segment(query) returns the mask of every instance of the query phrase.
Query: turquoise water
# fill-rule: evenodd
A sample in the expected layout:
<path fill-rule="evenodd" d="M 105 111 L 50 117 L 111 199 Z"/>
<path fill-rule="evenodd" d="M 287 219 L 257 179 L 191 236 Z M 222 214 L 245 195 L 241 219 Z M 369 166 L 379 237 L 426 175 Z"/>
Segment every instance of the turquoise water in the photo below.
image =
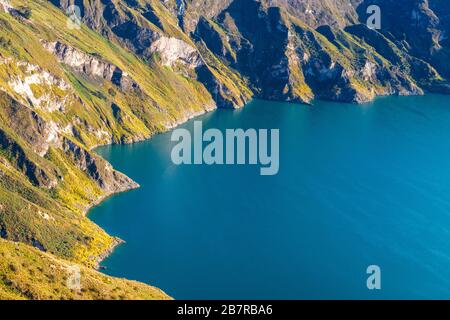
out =
<path fill-rule="evenodd" d="M 450 105 L 448 96 L 430 95 L 422 97 L 388 97 L 363 106 L 323 102 L 317 102 L 314 107 L 291 104 L 255 101 L 242 110 L 219 110 L 196 119 L 203 121 L 204 128 L 280 128 L 280 171 L 277 176 L 261 177 L 256 166 L 174 166 L 170 158 L 171 148 L 170 133 L 159 135 L 149 141 L 132 145 L 103 147 L 97 151 L 120 170 L 141 184 L 142 188 L 110 198 L 92 211 L 90 217 L 110 233 L 127 241 L 103 264 L 108 274 L 142 281 L 159 287 L 176 299 L 337 299 L 450 298 Z M 370 292 L 366 286 L 368 265 L 380 265 L 382 290 Z M 192 131 L 193 121 L 181 126 Z"/>

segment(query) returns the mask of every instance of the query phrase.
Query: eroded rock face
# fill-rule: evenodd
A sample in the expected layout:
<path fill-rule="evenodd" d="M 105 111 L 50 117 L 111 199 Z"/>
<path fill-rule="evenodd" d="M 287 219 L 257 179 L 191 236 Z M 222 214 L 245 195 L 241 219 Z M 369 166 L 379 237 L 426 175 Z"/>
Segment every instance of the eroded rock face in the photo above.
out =
<path fill-rule="evenodd" d="M 212 18 L 216 16 L 221 12 L 227 8 L 234 0 L 177 0 L 177 5 L 173 12 L 177 14 L 179 22 L 180 27 L 188 33 L 192 32 L 196 29 L 198 21 L 202 18 L 200 17 Z"/>
<path fill-rule="evenodd" d="M 444 61 L 448 61 L 450 24 L 445 18 L 450 14 L 450 6 L 447 2 L 434 0 L 406 0 L 401 2 L 392 0 L 340 0 L 332 1 L 310 0 L 169 0 L 158 3 L 131 1 L 120 2 L 82 3 L 82 20 L 93 28 L 108 36 L 112 35 L 128 48 L 147 59 L 160 55 L 162 64 L 185 76 L 199 80 L 215 98 L 217 105 L 229 107 L 239 100 L 236 90 L 226 84 L 234 81 L 226 77 L 217 77 L 216 71 L 211 74 L 201 65 L 211 66 L 212 59 L 204 59 L 203 44 L 224 62 L 219 69 L 230 68 L 246 79 L 254 94 L 263 98 L 290 101 L 308 102 L 315 97 L 343 101 L 367 101 L 378 95 L 393 94 L 421 94 L 424 88 L 437 88 L 434 82 L 442 75 L 448 79 L 450 72 Z M 383 8 L 382 30 L 374 31 L 364 27 L 367 17 L 366 8 L 373 3 Z M 66 8 L 69 0 L 55 1 L 57 5 Z M 307 41 L 313 45 L 311 50 L 302 46 L 301 41 Z M 142 18 L 132 15 L 129 8 L 142 13 Z M 167 28 L 177 22 L 180 29 Z M 194 44 L 189 43 L 185 36 L 190 36 Z M 326 37 L 329 43 L 323 42 L 322 36 Z M 350 39 L 346 33 L 350 33 L 354 39 Z M 305 61 L 307 55 L 312 62 Z"/>
<path fill-rule="evenodd" d="M 149 50 L 153 53 L 159 53 L 161 57 L 163 65 L 171 67 L 175 66 L 177 64 L 181 64 L 191 69 L 194 69 L 204 64 L 197 49 L 183 41 L 175 38 L 169 37 L 161 37 L 161 38 L 152 43 Z"/>
<path fill-rule="evenodd" d="M 87 25 L 108 38 L 118 42 L 131 51 L 151 63 L 156 59 L 162 66 L 171 68 L 173 72 L 200 82 L 209 93 L 218 106 L 224 105 L 234 107 L 240 107 L 253 96 L 237 73 L 230 77 L 233 72 L 214 58 L 208 61 L 203 60 L 199 49 L 189 38 L 189 33 L 192 27 L 185 28 L 185 22 L 195 25 L 201 11 L 210 16 L 210 9 L 214 7 L 213 13 L 219 13 L 230 0 L 216 3 L 205 1 L 193 4 L 188 1 L 171 1 L 162 2 L 152 1 L 139 2 L 135 1 L 122 1 L 116 2 L 110 1 L 100 2 L 89 1 L 77 4 L 81 9 L 82 21 Z M 57 6 L 66 11 L 71 2 L 69 0 L 50 0 Z M 207 79 L 208 83 L 203 83 L 201 79 Z M 177 18 L 180 27 L 176 28 Z M 193 17 L 187 17 L 191 13 Z"/>
<path fill-rule="evenodd" d="M 0 0 L 0 10 L 2 10 L 4 12 L 9 13 L 13 8 L 8 0 Z"/>
<path fill-rule="evenodd" d="M 15 165 L 18 170 L 23 172 L 34 185 L 42 187 L 49 189 L 54 188 L 57 184 L 57 180 L 51 174 L 41 167 L 32 159 L 31 155 L 27 154 L 25 150 L 13 137 L 6 132 L 0 128 L 0 148 L 6 152 L 7 152 L 10 161 Z"/>
<path fill-rule="evenodd" d="M 51 146 L 58 147 L 61 145 L 61 141 L 60 132 L 62 131 L 56 123 L 52 121 L 46 121 L 35 111 L 15 101 L 11 97 L 7 97 L 5 93 L 0 93 L 1 99 L 9 101 L 4 107 L 4 113 L 8 118 L 10 123 L 9 127 L 15 131 L 30 147 L 33 151 L 41 157 L 45 156 Z"/>
<path fill-rule="evenodd" d="M 260 97 L 278 100 L 308 102 L 315 97 L 330 100 L 359 103 L 368 101 L 379 95 L 400 94 L 398 95 L 424 94 L 419 85 L 426 86 L 427 81 L 433 81 L 439 78 L 438 73 L 426 61 L 418 59 L 403 51 L 390 39 L 378 31 L 369 29 L 364 25 L 357 25 L 357 8 L 362 1 L 352 1 L 346 4 L 347 8 L 332 7 L 342 14 L 331 18 L 332 8 L 319 1 L 309 1 L 299 2 L 287 0 L 266 1 L 246 0 L 236 0 L 213 19 L 200 18 L 194 35 L 202 41 L 218 56 L 249 79 L 250 86 Z M 319 23 L 329 23 L 315 29 Z M 317 13 L 309 19 L 307 14 Z"/>
<path fill-rule="evenodd" d="M 3 117 L 7 119 L 10 124 L 10 128 L 16 133 L 20 140 L 0 128 L 0 148 L 7 153 L 9 161 L 19 170 L 23 172 L 34 185 L 50 189 L 56 188 L 61 177 L 58 168 L 46 162 L 45 157 L 51 148 L 62 150 L 70 158 L 77 167 L 88 175 L 108 194 L 127 190 L 131 188 L 136 188 L 137 184 L 124 175 L 114 170 L 111 165 L 101 158 L 70 140 L 71 131 L 66 128 L 62 128 L 53 121 L 42 118 L 37 112 L 15 100 L 4 92 L 0 92 L 0 99 L 6 102 L 2 111 Z M 30 148 L 33 152 L 26 152 Z M 35 157 L 34 152 L 40 157 Z"/>
<path fill-rule="evenodd" d="M 205 42 L 208 48 L 227 62 L 233 68 L 250 80 L 251 87 L 260 96 L 268 99 L 289 100 L 285 88 L 289 81 L 289 61 L 285 53 L 287 49 L 289 32 L 288 28 L 283 22 L 281 11 L 277 8 L 270 8 L 266 10 L 259 2 L 247 1 L 235 1 L 217 17 L 216 22 L 210 22 L 202 18 L 194 35 Z"/>
<path fill-rule="evenodd" d="M 383 16 L 381 33 L 396 43 L 399 49 L 406 51 L 412 55 L 429 63 L 442 75 L 447 78 L 450 76 L 450 70 L 446 62 L 450 59 L 450 43 L 449 39 L 450 31 L 450 22 L 448 18 L 450 13 L 450 2 L 437 0 L 406 0 L 402 1 L 384 0 L 363 0 L 358 8 L 361 22 L 365 22 L 364 18 L 366 17 L 364 10 L 368 5 L 373 4 L 379 5 L 382 9 Z"/>
<path fill-rule="evenodd" d="M 109 164 L 88 149 L 95 145 L 115 142 L 128 143 L 141 140 L 217 107 L 234 108 L 242 106 L 253 96 L 276 100 L 310 103 L 315 98 L 349 102 L 367 102 L 378 95 L 397 94 L 422 94 L 424 88 L 450 94 L 450 85 L 441 80 L 450 78 L 449 60 L 450 2 L 442 0 L 116 0 L 54 0 L 33 2 L 33 13 L 26 18 L 6 0 L 0 0 L 0 27 L 6 28 L 0 39 L 0 189 L 0 238 L 24 242 L 43 250 L 69 259 L 92 260 L 109 246 L 102 231 L 80 219 L 87 206 L 109 194 L 137 187 L 135 182 L 114 170 Z M 83 28 L 74 34 L 67 30 L 53 30 L 67 17 L 48 5 L 50 1 L 64 12 L 71 4 L 79 5 L 82 21 L 90 30 Z M 383 18 L 381 30 L 369 30 L 365 25 L 366 9 L 369 4 L 381 5 Z M 110 48 L 104 47 L 93 55 L 84 48 L 102 46 L 110 40 Z M 45 10 L 55 15 L 44 22 L 36 19 Z M 55 42 L 41 42 L 55 58 L 41 48 L 37 39 L 60 39 Z M 87 41 L 86 45 L 80 46 L 78 41 Z M 74 254 L 78 249 L 83 257 Z"/>
<path fill-rule="evenodd" d="M 285 9 L 293 15 L 310 26 L 314 28 L 325 25 L 341 28 L 358 21 L 358 17 L 356 9 L 361 0 L 338 0 L 328 1 L 306 0 L 264 0 L 268 5 L 279 6 Z"/>
<path fill-rule="evenodd" d="M 110 81 L 125 91 L 139 88 L 137 84 L 128 74 L 124 72 L 118 67 L 100 58 L 95 57 L 75 49 L 60 42 L 43 42 L 45 48 L 54 54 L 60 62 L 67 65 L 77 72 L 82 74 L 94 80 L 102 79 L 105 80 Z"/>
<path fill-rule="evenodd" d="M 66 154 L 70 156 L 76 164 L 78 168 L 87 174 L 108 194 L 110 194 L 137 188 L 139 186 L 135 182 L 126 176 L 114 170 L 108 162 L 88 151 L 67 138 L 63 138 L 62 148 Z"/>
<path fill-rule="evenodd" d="M 49 112 L 58 111 L 63 111 L 65 106 L 70 100 L 74 98 L 73 92 L 70 85 L 64 80 L 55 76 L 38 66 L 22 61 L 16 61 L 12 59 L 0 61 L 0 67 L 18 69 L 22 72 L 10 77 L 8 84 L 11 89 L 23 99 L 25 103 L 36 109 L 41 109 Z"/>

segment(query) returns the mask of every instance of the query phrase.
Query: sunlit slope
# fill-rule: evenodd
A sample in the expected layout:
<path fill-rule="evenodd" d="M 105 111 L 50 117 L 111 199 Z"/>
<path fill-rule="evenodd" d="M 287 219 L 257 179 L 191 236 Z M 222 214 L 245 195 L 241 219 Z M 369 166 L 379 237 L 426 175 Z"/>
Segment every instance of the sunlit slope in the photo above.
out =
<path fill-rule="evenodd" d="M 165 300 L 171 298 L 158 289 L 136 282 L 106 276 L 92 269 L 75 265 L 68 261 L 58 259 L 51 255 L 25 245 L 6 241 L 0 239 L 0 299 L 37 299 L 46 300 L 50 299 L 91 300 L 112 300 L 125 299 L 142 300 Z M 80 271 L 78 283 L 78 274 L 73 273 Z"/>
<path fill-rule="evenodd" d="M 203 85 L 154 61 L 146 61 L 84 26 L 72 29 L 65 14 L 46 1 L 10 1 L 11 7 L 0 7 L 0 236 L 5 239 L 19 241 L 49 254 L 90 267 L 96 267 L 100 258 L 119 242 L 85 217 L 86 209 L 107 195 L 138 187 L 136 183 L 116 171 L 105 161 L 88 150 L 94 146 L 114 142 L 131 142 L 143 139 L 185 120 L 194 115 L 213 109 L 216 105 Z M 11 284 L 8 280 L 2 289 L 8 299 L 22 294 L 8 291 Z M 22 286 L 35 286 L 33 277 L 23 278 Z M 125 290 L 121 293 L 129 298 L 146 296 Z M 52 296 L 38 293 L 33 298 L 48 298 Z M 31 250 L 25 246 L 18 246 L 18 251 Z M 30 14 L 22 13 L 25 6 L 30 10 Z M 147 287 L 138 285 L 139 290 Z"/>

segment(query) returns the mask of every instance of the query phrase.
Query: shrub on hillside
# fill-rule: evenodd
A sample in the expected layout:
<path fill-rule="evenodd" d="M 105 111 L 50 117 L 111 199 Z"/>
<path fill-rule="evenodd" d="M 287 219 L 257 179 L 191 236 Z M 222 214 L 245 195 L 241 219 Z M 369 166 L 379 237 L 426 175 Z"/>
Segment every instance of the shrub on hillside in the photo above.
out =
<path fill-rule="evenodd" d="M 14 11 L 16 11 L 15 13 L 21 17 L 25 19 L 29 19 L 30 18 L 32 14 L 32 10 L 30 8 L 23 6 L 19 7 Z"/>

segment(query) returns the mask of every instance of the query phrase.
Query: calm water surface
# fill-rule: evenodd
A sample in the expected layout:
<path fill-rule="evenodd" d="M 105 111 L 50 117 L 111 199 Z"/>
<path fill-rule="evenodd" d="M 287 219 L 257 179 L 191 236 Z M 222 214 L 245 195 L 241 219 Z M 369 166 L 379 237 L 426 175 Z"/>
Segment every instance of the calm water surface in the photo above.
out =
<path fill-rule="evenodd" d="M 280 173 L 275 177 L 261 177 L 257 166 L 174 166 L 170 158 L 171 148 L 170 133 L 160 135 L 148 141 L 132 145 L 103 147 L 97 150 L 117 168 L 141 184 L 141 189 L 115 196 L 92 210 L 90 217 L 111 234 L 127 241 L 104 264 L 109 274 L 145 282 L 161 288 L 176 299 L 309 299 L 450 298 L 450 101 L 448 96 L 430 95 L 422 97 L 388 97 L 363 106 L 323 102 L 317 102 L 314 107 L 261 101 L 254 101 L 242 110 L 219 110 L 199 118 L 205 128 L 280 128 Z M 368 291 L 366 268 L 374 264 L 382 268 L 382 291 Z M 181 126 L 192 131 L 193 121 Z"/>

